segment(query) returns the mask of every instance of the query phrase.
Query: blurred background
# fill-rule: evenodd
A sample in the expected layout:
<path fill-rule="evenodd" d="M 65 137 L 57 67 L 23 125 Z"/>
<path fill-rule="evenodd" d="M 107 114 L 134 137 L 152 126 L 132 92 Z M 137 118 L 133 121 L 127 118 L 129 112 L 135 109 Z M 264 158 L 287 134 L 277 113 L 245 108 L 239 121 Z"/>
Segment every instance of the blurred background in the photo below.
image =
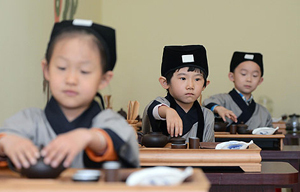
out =
<path fill-rule="evenodd" d="M 299 77 L 300 67 L 299 62 L 300 40 L 300 0 L 254 0 L 250 1 L 232 0 L 221 1 L 195 0 L 153 0 L 149 1 L 133 0 L 42 0 L 0 0 L 0 59 L 0 125 L 7 118 L 22 109 L 29 107 L 44 108 L 47 100 L 46 95 L 43 91 L 43 77 L 40 63 L 44 56 L 47 44 L 55 18 L 60 20 L 74 18 L 88 19 L 116 28 L 117 40 L 117 63 L 114 71 L 115 75 L 110 85 L 100 93 L 104 95 L 111 95 L 111 102 L 113 110 L 118 111 L 122 108 L 127 111 L 128 100 L 136 100 L 140 102 L 140 110 L 138 114 L 142 115 L 144 107 L 157 96 L 165 96 L 166 92 L 159 84 L 160 69 L 163 46 L 170 45 L 201 44 L 206 46 L 209 65 L 211 84 L 204 90 L 202 100 L 214 94 L 228 92 L 233 88 L 233 84 L 228 80 L 229 64 L 234 51 L 259 52 L 263 54 L 264 68 L 264 81 L 253 94 L 256 102 L 261 103 L 269 109 L 273 117 L 279 117 L 284 114 L 300 113 L 300 102 Z M 60 14 L 54 14 L 60 7 Z"/>

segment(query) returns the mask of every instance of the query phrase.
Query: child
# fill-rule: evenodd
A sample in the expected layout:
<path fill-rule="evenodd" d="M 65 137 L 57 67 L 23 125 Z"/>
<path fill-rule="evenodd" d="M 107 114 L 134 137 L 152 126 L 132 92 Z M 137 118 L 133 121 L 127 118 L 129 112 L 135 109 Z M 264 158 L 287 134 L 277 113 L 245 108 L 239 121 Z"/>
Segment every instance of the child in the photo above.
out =
<path fill-rule="evenodd" d="M 101 167 L 103 161 L 118 160 L 123 167 L 139 167 L 138 148 L 133 129 L 127 123 L 124 118 L 110 110 L 101 111 L 99 104 L 94 99 L 98 91 L 107 86 L 113 75 L 113 70 L 116 60 L 115 29 L 84 20 L 74 20 L 72 21 L 64 21 L 55 24 L 48 45 L 45 58 L 42 62 L 44 77 L 48 81 L 52 95 L 44 110 L 33 108 L 26 109 L 9 118 L 0 129 L 0 156 L 7 156 L 17 168 L 28 167 L 35 164 L 40 156 L 44 156 L 44 163 L 56 167 L 62 162 L 65 167 L 71 166 L 76 168 L 91 167 Z M 45 147 L 39 152 L 41 145 Z"/>
<path fill-rule="evenodd" d="M 227 93 L 214 95 L 209 98 L 204 100 L 203 104 L 208 108 L 219 115 L 224 121 L 228 121 L 229 123 L 227 128 L 233 123 L 244 123 L 248 125 L 248 129 L 252 130 L 259 127 L 272 127 L 272 119 L 270 114 L 265 107 L 258 104 L 254 101 L 252 93 L 263 81 L 263 65 L 262 54 L 258 53 L 234 52 L 231 62 L 230 67 L 230 71 L 228 75 L 230 81 L 234 82 L 234 89 Z"/>
<path fill-rule="evenodd" d="M 208 66 L 205 48 L 201 45 L 189 45 L 185 46 L 165 46 L 163 54 L 161 70 L 161 77 L 158 79 L 162 87 L 167 90 L 167 94 L 166 98 L 158 97 L 145 108 L 143 116 L 143 132 L 146 133 L 150 131 L 157 132 L 161 132 L 172 137 L 182 136 L 188 142 L 189 137 L 197 137 L 204 142 L 214 142 L 214 118 L 213 113 L 205 108 L 200 106 L 197 100 L 200 96 L 202 92 L 209 83 L 207 79 L 208 73 Z"/>

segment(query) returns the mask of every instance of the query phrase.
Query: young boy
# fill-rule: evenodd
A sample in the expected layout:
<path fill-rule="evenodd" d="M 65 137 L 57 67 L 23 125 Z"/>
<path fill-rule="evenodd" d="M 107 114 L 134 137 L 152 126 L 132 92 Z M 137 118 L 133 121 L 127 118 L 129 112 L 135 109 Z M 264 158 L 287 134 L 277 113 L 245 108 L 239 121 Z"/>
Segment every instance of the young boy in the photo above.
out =
<path fill-rule="evenodd" d="M 209 98 L 204 100 L 203 104 L 212 111 L 218 114 L 224 121 L 228 121 L 229 123 L 227 128 L 233 123 L 245 123 L 248 127 L 249 131 L 259 127 L 272 127 L 272 121 L 270 113 L 268 112 L 266 108 L 258 104 L 254 101 L 252 93 L 263 81 L 263 71 L 264 73 L 263 65 L 262 54 L 258 53 L 238 52 L 234 52 L 231 62 L 230 67 L 230 71 L 228 75 L 230 81 L 234 82 L 234 89 L 228 93 L 214 95 Z"/>
<path fill-rule="evenodd" d="M 209 83 L 207 79 L 208 73 L 208 63 L 205 48 L 201 45 L 189 45 L 185 46 L 165 46 L 164 49 L 161 68 L 161 77 L 158 79 L 162 87 L 167 90 L 167 97 L 158 97 L 145 108 L 143 116 L 143 132 L 146 133 L 150 131 L 157 132 L 161 132 L 172 137 L 182 136 L 188 142 L 189 137 L 197 137 L 204 142 L 214 142 L 214 117 L 212 112 L 201 106 L 197 100 L 203 91 Z"/>
<path fill-rule="evenodd" d="M 44 110 L 33 108 L 26 109 L 9 118 L 0 129 L 0 156 L 7 156 L 17 168 L 27 168 L 35 164 L 40 156 L 44 156 L 44 163 L 56 167 L 62 162 L 65 167 L 71 166 L 76 168 L 91 167 L 101 167 L 102 162 L 112 160 L 120 162 L 123 167 L 139 167 L 138 147 L 133 129 L 127 123 L 124 118 L 110 110 L 101 111 L 100 106 L 94 99 L 98 91 L 106 87 L 111 80 L 116 59 L 115 30 L 109 27 L 101 25 L 85 20 L 75 20 L 71 21 L 63 21 L 54 25 L 48 45 L 45 58 L 42 62 L 44 77 L 48 81 L 52 95 Z M 45 147 L 39 151 L 40 146 Z"/>

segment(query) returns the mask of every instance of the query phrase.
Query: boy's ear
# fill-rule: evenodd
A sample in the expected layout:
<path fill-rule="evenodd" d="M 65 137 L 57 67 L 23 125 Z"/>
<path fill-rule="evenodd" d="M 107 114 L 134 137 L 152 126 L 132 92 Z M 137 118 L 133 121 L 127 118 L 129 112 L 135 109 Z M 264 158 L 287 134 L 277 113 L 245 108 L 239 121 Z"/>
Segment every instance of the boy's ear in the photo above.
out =
<path fill-rule="evenodd" d="M 203 86 L 201 92 L 205 90 L 206 87 L 210 84 L 210 80 L 206 80 L 206 86 Z"/>
<path fill-rule="evenodd" d="M 234 76 L 233 72 L 229 72 L 228 77 L 230 81 L 234 82 Z"/>
<path fill-rule="evenodd" d="M 161 85 L 164 89 L 168 89 L 169 87 L 169 86 L 165 77 L 161 76 L 160 78 L 159 76 L 159 81 Z"/>
<path fill-rule="evenodd" d="M 102 78 L 98 88 L 99 90 L 103 89 L 108 85 L 111 80 L 113 76 L 113 71 L 107 71 L 106 73 L 102 75 Z"/>
<path fill-rule="evenodd" d="M 207 80 L 206 83 L 206 87 L 210 84 L 210 80 Z"/>
<path fill-rule="evenodd" d="M 261 77 L 258 84 L 259 85 L 263 82 L 264 78 L 262 77 Z"/>
<path fill-rule="evenodd" d="M 49 80 L 49 67 L 47 62 L 46 59 L 43 59 L 41 63 L 42 68 L 44 77 L 48 82 Z"/>

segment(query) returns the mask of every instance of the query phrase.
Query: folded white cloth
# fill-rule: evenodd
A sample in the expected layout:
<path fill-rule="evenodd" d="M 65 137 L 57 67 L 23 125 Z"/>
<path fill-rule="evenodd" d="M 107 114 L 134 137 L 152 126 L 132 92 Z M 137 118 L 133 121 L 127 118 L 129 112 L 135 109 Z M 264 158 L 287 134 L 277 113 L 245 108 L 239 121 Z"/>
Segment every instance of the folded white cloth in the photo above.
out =
<path fill-rule="evenodd" d="M 147 168 L 139 171 L 134 172 L 130 174 L 125 183 L 129 186 L 137 186 L 135 185 L 144 186 L 161 186 L 178 185 L 182 183 L 185 179 L 193 174 L 193 169 L 192 167 L 188 167 L 184 170 L 176 169 L 178 168 L 162 167 L 155 167 L 151 168 Z"/>
<path fill-rule="evenodd" d="M 253 140 L 252 140 L 248 143 L 242 141 L 238 141 L 232 140 L 234 141 L 223 142 L 216 145 L 215 149 L 246 149 L 249 145 L 253 143 Z"/>

